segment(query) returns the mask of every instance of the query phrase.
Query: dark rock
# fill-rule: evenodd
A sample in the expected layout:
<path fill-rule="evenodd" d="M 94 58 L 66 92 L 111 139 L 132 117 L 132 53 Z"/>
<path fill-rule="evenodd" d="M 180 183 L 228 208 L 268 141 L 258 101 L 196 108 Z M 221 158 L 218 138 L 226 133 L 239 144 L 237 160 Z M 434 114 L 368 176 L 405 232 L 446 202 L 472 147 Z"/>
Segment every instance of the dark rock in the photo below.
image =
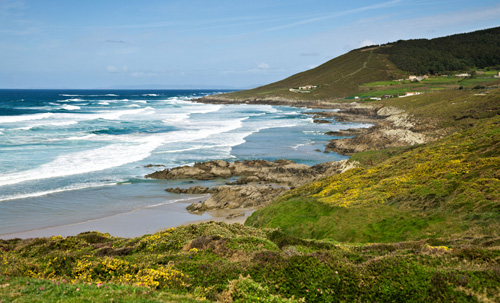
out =
<path fill-rule="evenodd" d="M 321 119 L 320 119 L 313 120 L 313 123 L 324 124 L 332 123 L 332 122 L 327 120 Z"/>
<path fill-rule="evenodd" d="M 125 256 L 129 254 L 133 251 L 133 248 L 130 247 L 118 248 L 115 249 L 110 247 L 105 247 L 100 249 L 95 252 L 95 256 L 99 257 L 110 256 Z"/>
<path fill-rule="evenodd" d="M 234 213 L 229 215 L 225 218 L 227 219 L 231 219 L 245 216 L 245 214 L 243 213 Z"/>
<path fill-rule="evenodd" d="M 208 245 L 214 241 L 220 240 L 221 238 L 220 236 L 212 235 L 210 236 L 203 236 L 193 240 L 186 246 L 187 250 L 194 249 L 192 248 L 201 249 L 199 250 L 206 248 Z"/>
<path fill-rule="evenodd" d="M 159 165 L 147 164 L 149 165 L 144 166 L 145 168 L 160 167 L 166 167 L 163 165 Z"/>

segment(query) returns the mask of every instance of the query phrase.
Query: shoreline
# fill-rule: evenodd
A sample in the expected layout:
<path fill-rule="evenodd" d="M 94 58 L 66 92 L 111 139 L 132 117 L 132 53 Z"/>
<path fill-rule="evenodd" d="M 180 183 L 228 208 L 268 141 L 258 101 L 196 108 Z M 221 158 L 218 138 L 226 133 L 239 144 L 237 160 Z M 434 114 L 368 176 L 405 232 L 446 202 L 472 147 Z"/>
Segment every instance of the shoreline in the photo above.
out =
<path fill-rule="evenodd" d="M 97 230 L 104 233 L 109 232 L 112 236 L 127 237 L 135 237 L 157 232 L 166 228 L 209 221 L 216 221 L 225 222 L 229 224 L 236 223 L 244 224 L 247 218 L 259 207 L 228 209 L 208 209 L 201 214 L 189 212 L 190 215 L 199 215 L 201 219 L 179 221 L 173 220 L 165 222 L 165 211 L 175 214 L 188 213 L 186 206 L 193 202 L 200 201 L 200 198 L 193 198 L 170 204 L 142 208 L 97 219 L 81 222 L 1 235 L 0 239 L 44 237 L 57 236 L 69 236 L 91 230 Z M 377 113 L 383 106 L 375 107 L 371 105 L 364 105 L 356 103 L 333 103 L 321 101 L 316 102 L 306 101 L 274 100 L 263 100 L 241 101 L 222 99 L 219 94 L 199 99 L 193 99 L 192 102 L 219 104 L 257 104 L 276 105 L 296 107 L 304 107 L 329 110 L 334 109 L 339 109 L 339 111 L 331 112 L 332 111 L 312 113 L 317 117 L 334 118 L 344 122 L 376 123 L 375 128 L 382 119 Z M 242 213 L 243 215 L 228 219 L 228 215 Z M 332 150 L 342 155 L 342 151 Z M 137 226 L 141 226 L 141 231 L 137 231 Z M 337 139 L 330 141 L 346 140 L 350 139 Z M 211 195 L 205 197 L 204 201 L 208 199 Z M 368 131 L 361 131 L 365 135 Z M 360 136 L 355 134 L 355 138 Z M 345 135 L 349 135 L 349 131 Z"/>
<path fill-rule="evenodd" d="M 227 210 L 220 210 L 208 212 L 200 215 L 191 214 L 189 215 L 201 217 L 186 221 L 181 216 L 189 212 L 184 208 L 191 203 L 208 199 L 210 195 L 205 195 L 201 197 L 193 197 L 180 201 L 153 206 L 144 207 L 125 212 L 86 221 L 35 229 L 24 231 L 0 235 L 0 239 L 7 240 L 18 238 L 24 239 L 59 236 L 75 236 L 80 233 L 91 231 L 98 231 L 102 233 L 108 233 L 112 236 L 117 237 L 128 238 L 139 237 L 146 234 L 152 234 L 171 227 L 212 221 L 221 222 L 225 222 L 229 224 L 238 223 L 243 224 L 246 219 L 254 210 L 249 209 Z M 228 218 L 228 216 L 241 213 L 244 215 L 232 218 Z M 171 220 L 165 223 L 165 221 L 169 216 Z M 171 217 L 178 217 L 173 220 Z"/>

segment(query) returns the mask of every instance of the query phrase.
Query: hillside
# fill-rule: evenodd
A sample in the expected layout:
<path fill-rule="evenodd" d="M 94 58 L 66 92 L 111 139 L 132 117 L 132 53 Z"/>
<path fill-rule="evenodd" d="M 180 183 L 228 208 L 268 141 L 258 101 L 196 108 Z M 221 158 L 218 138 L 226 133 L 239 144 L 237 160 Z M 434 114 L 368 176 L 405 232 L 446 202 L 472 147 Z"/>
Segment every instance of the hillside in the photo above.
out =
<path fill-rule="evenodd" d="M 0 241 L 0 302 L 214 302 L 347 302 L 478 302 L 498 302 L 500 277 L 498 267 L 500 254 L 498 238 L 454 241 L 434 240 L 388 244 L 340 244 L 333 241 L 306 240 L 286 235 L 278 229 L 258 229 L 238 225 L 211 222 L 173 228 L 151 235 L 129 239 L 111 237 L 107 234 L 88 232 L 72 237 L 57 237 L 21 240 Z"/>
<path fill-rule="evenodd" d="M 292 76 L 283 80 L 254 89 L 227 94 L 227 97 L 239 99 L 252 98 L 264 98 L 277 97 L 294 100 L 314 100 L 318 99 L 329 100 L 346 97 L 351 95 L 359 90 L 359 84 L 382 80 L 389 80 L 398 79 L 404 77 L 405 73 L 400 71 L 387 59 L 387 55 L 382 54 L 378 54 L 371 48 L 366 49 L 355 50 L 331 60 L 315 68 Z M 303 93 L 291 92 L 290 88 L 302 87 L 300 86 L 313 85 L 318 87 L 310 91 L 310 93 Z"/>
<path fill-rule="evenodd" d="M 485 30 L 433 39 L 401 40 L 396 42 L 357 49 L 335 58 L 315 68 L 294 75 L 280 81 L 253 89 L 206 98 L 207 101 L 216 100 L 230 102 L 279 99 L 291 101 L 308 100 L 339 101 L 344 98 L 357 96 L 364 97 L 404 94 L 409 91 L 430 91 L 447 89 L 468 88 L 500 85 L 500 80 L 493 77 L 500 69 L 500 27 Z M 418 81 L 396 81 L 406 79 L 411 75 L 424 75 L 424 73 L 432 77 Z M 466 72 L 469 76 L 462 77 L 438 76 L 447 73 L 458 74 Z M 297 89 L 308 85 L 313 86 L 309 89 Z"/>
<path fill-rule="evenodd" d="M 378 53 L 389 55 L 389 60 L 395 64 L 399 69 L 416 74 L 434 74 L 481 69 L 492 67 L 500 70 L 500 27 L 463 34 L 458 34 L 440 38 L 430 39 L 402 40 L 384 45 L 378 49 Z"/>
<path fill-rule="evenodd" d="M 362 165 L 343 174 L 333 176 L 298 188 L 275 200 L 272 205 L 253 214 L 246 224 L 263 227 L 280 227 L 286 233 L 301 237 L 321 239 L 330 238 L 345 242 L 392 242 L 434 238 L 491 237 L 500 238 L 500 177 L 498 169 L 500 161 L 500 90 L 496 89 L 485 96 L 467 92 L 446 92 L 430 94 L 425 98 L 417 97 L 400 99 L 389 104 L 403 109 L 425 123 L 431 123 L 448 135 L 441 139 L 424 145 L 355 154 L 349 161 L 359 161 Z"/>

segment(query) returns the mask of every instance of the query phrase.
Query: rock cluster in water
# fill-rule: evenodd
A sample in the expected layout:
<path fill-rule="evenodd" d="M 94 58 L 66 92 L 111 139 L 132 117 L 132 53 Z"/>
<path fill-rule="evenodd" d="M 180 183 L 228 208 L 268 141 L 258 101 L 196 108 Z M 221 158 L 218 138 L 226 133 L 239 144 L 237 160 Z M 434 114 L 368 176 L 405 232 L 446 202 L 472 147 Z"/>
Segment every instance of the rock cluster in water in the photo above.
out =
<path fill-rule="evenodd" d="M 346 161 L 337 161 L 327 162 L 312 166 L 301 164 L 288 160 L 267 161 L 263 160 L 250 160 L 231 162 L 218 160 L 199 163 L 189 166 L 178 167 L 155 172 L 146 176 L 150 178 L 171 180 L 182 179 L 210 180 L 220 178 L 240 177 L 233 184 L 209 188 L 201 186 L 195 186 L 188 188 L 167 188 L 167 192 L 186 194 L 211 194 L 210 198 L 200 203 L 195 203 L 189 206 L 188 210 L 194 212 L 202 212 L 207 210 L 258 207 L 266 205 L 275 198 L 289 189 L 323 177 L 340 173 L 350 168 L 354 165 Z"/>

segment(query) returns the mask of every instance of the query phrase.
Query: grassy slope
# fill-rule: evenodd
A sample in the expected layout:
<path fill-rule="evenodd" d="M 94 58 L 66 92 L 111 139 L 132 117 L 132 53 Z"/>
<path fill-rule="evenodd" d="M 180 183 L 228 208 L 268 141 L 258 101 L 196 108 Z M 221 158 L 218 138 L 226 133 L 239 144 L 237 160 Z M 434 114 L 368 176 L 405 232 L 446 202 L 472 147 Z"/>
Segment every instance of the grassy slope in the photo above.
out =
<path fill-rule="evenodd" d="M 360 91 L 359 84 L 382 80 L 398 79 L 402 77 L 404 73 L 398 70 L 391 62 L 386 59 L 387 55 L 376 54 L 373 50 L 367 49 L 363 50 L 355 50 L 331 60 L 315 68 L 292 76 L 286 79 L 254 89 L 227 94 L 227 97 L 238 99 L 251 98 L 281 97 L 293 100 L 297 99 L 306 100 L 329 100 L 346 97 Z M 298 87 L 306 85 L 315 85 L 320 86 L 309 94 L 289 92 L 290 88 Z"/>
<path fill-rule="evenodd" d="M 449 242 L 438 240 L 389 244 L 359 245 L 307 240 L 288 236 L 278 230 L 261 230 L 236 224 L 230 226 L 223 223 L 203 223 L 196 225 L 183 226 L 154 234 L 132 239 L 115 238 L 95 232 L 64 238 L 59 237 L 4 241 L 0 241 L 0 302 L 201 302 L 219 300 L 223 302 L 314 302 L 472 302 L 488 299 L 492 302 L 499 300 L 500 269 L 498 265 L 500 238 Z M 181 247 L 200 236 L 215 236 L 209 248 L 186 251 Z"/>
<path fill-rule="evenodd" d="M 500 80 L 492 78 L 494 73 L 478 75 L 474 78 L 445 78 L 439 77 L 425 80 L 420 83 L 394 83 L 389 80 L 405 79 L 411 74 L 428 74 L 428 68 L 441 74 L 448 70 L 456 71 L 462 69 L 468 72 L 482 68 L 496 66 L 500 59 L 495 42 L 500 28 L 495 28 L 486 30 L 428 40 L 424 39 L 416 40 L 399 41 L 385 45 L 358 49 L 335 58 L 313 69 L 296 74 L 283 80 L 253 89 L 226 94 L 225 97 L 238 100 L 245 99 L 258 99 L 283 98 L 289 100 L 335 100 L 339 102 L 342 98 L 356 96 L 362 97 L 403 94 L 408 91 L 429 91 L 456 88 L 460 86 L 466 87 L 499 85 Z M 290 92 L 289 89 L 307 85 L 315 85 L 319 87 L 308 93 L 302 93 Z M 427 66 L 421 72 L 417 72 L 424 62 Z"/>
<path fill-rule="evenodd" d="M 286 233 L 309 238 L 332 238 L 339 241 L 358 242 L 389 242 L 441 237 L 456 238 L 465 237 L 499 236 L 500 226 L 500 176 L 498 170 L 500 162 L 500 91 L 496 90 L 485 96 L 476 96 L 470 92 L 442 92 L 413 98 L 396 100 L 391 103 L 442 129 L 442 134 L 456 133 L 432 143 L 416 147 L 357 154 L 351 159 L 361 161 L 365 166 L 299 188 L 280 198 L 268 207 L 255 213 L 246 223 L 251 225 L 265 227 L 281 227 Z"/>

